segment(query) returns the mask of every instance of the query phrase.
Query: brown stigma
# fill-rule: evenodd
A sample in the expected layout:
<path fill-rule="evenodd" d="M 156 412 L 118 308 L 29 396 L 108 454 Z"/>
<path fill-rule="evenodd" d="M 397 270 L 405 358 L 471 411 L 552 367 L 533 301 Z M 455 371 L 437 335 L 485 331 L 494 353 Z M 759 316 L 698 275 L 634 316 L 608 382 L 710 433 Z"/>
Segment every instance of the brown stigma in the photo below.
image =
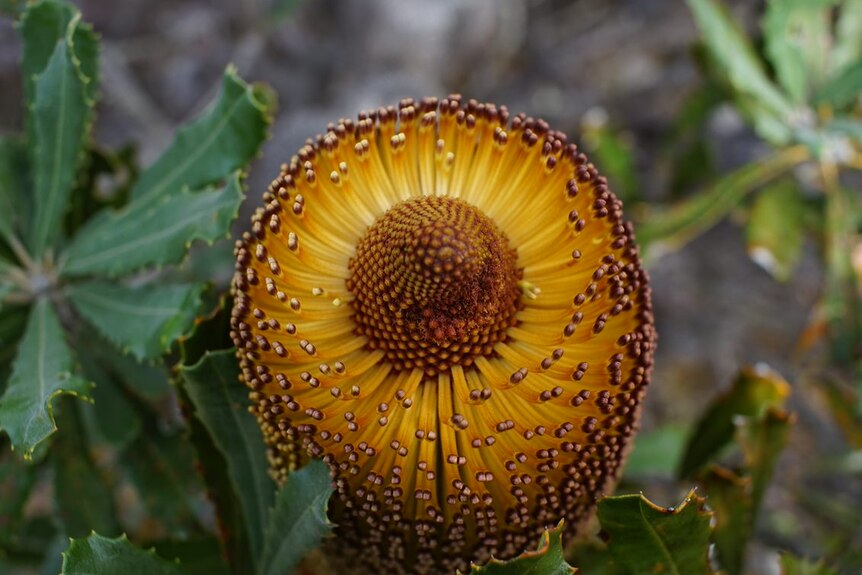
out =
<path fill-rule="evenodd" d="M 503 233 L 477 208 L 457 198 L 426 196 L 408 200 L 394 206 L 375 222 L 358 242 L 355 255 L 349 262 L 350 275 L 346 286 L 354 296 L 356 334 L 368 337 L 368 349 L 380 349 L 397 370 L 419 368 L 431 377 L 453 365 L 470 366 L 478 355 L 490 356 L 496 343 L 505 340 L 507 329 L 516 323 L 515 314 L 519 308 L 519 298 L 517 256 Z"/>

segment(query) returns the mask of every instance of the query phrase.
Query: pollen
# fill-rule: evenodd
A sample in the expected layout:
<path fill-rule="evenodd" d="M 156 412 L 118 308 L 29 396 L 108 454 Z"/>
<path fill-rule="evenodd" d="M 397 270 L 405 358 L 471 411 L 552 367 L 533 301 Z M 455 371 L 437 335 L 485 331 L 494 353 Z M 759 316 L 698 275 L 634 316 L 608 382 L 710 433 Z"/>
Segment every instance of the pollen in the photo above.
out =
<path fill-rule="evenodd" d="M 336 122 L 283 165 L 237 245 L 231 332 L 256 415 L 268 444 L 272 473 L 279 483 L 312 457 L 328 463 L 336 490 L 329 508 L 339 536 L 327 542 L 327 554 L 350 567 L 406 573 L 450 573 L 496 557 L 506 559 L 524 551 L 545 529 L 563 519 L 571 536 L 593 515 L 597 498 L 613 490 L 638 422 L 639 409 L 649 381 L 656 340 L 647 275 L 641 266 L 632 230 L 606 180 L 578 147 L 544 122 L 497 106 L 451 96 L 444 99 L 408 100 Z"/>

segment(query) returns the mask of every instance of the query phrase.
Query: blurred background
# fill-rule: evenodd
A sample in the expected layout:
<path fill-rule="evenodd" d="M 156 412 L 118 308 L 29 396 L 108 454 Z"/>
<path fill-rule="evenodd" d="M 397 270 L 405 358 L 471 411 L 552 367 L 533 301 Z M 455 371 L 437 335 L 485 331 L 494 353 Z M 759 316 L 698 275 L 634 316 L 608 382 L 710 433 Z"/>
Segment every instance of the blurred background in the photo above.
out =
<path fill-rule="evenodd" d="M 94 139 L 107 146 L 120 147 L 135 140 L 140 161 L 151 162 L 168 143 L 176 126 L 198 114 L 214 97 L 226 63 L 235 63 L 244 79 L 268 83 L 278 95 L 279 108 L 270 139 L 249 172 L 249 195 L 256 198 L 305 139 L 323 131 L 328 122 L 407 97 L 442 96 L 454 92 L 543 118 L 587 149 L 626 203 L 628 216 L 638 219 L 651 203 L 670 203 L 696 193 L 716 177 L 763 156 L 769 149 L 703 72 L 703 58 L 696 47 L 700 35 L 689 10 L 680 0 L 435 0 L 274 1 L 252 0 L 83 0 L 76 3 L 102 37 L 102 95 Z M 861 566 L 862 529 L 857 521 L 862 504 L 861 461 L 846 459 L 847 441 L 810 366 L 824 364 L 825 346 L 811 336 L 824 273 L 816 244 L 806 239 L 791 272 L 780 282 L 748 256 L 744 217 L 732 215 L 676 251 L 656 255 L 649 261 L 660 344 L 641 437 L 664 461 L 640 461 L 621 489 L 642 490 L 658 504 L 673 505 L 685 494 L 692 483 L 675 481 L 675 465 L 689 429 L 711 400 L 728 387 L 742 366 L 763 362 L 784 375 L 794 389 L 789 402 L 798 419 L 764 503 L 750 569 L 754 573 L 776 572 L 773 548 L 789 549 L 796 554 L 844 561 L 850 570 Z M 22 130 L 20 47 L 10 19 L 0 21 L 0 132 Z M 734 15 L 756 37 L 764 1 L 726 0 Z M 232 268 L 209 270 L 226 285 Z"/>

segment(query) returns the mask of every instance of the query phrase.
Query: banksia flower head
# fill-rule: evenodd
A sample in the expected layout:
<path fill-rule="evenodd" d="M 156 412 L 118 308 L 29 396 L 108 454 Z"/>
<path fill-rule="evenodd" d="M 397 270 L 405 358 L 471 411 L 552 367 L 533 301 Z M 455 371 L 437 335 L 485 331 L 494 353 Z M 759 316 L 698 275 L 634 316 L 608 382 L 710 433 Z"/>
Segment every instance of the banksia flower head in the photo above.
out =
<path fill-rule="evenodd" d="M 638 419 L 638 407 L 648 383 L 655 338 L 647 276 L 641 267 L 630 224 L 622 219 L 621 204 L 586 156 L 543 121 L 507 113 L 507 109 L 451 96 L 445 99 L 409 100 L 332 125 L 282 167 L 237 248 L 232 334 L 254 407 L 269 446 L 273 472 L 280 481 L 311 457 L 321 458 L 330 466 L 336 488 L 329 512 L 338 526 L 331 553 L 372 569 L 425 573 L 465 571 L 470 562 L 514 556 L 535 542 L 544 528 L 564 519 L 570 533 L 591 516 L 597 497 L 612 489 Z"/>

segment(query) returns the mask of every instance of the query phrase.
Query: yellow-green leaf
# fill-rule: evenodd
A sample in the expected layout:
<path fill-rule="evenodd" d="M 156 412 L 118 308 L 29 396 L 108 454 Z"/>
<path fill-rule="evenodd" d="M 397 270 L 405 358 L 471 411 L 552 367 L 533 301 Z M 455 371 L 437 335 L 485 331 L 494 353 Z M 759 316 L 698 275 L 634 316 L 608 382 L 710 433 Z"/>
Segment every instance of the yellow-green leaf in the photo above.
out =
<path fill-rule="evenodd" d="M 752 260 L 778 279 L 783 281 L 789 278 L 800 256 L 804 239 L 804 224 L 806 207 L 797 184 L 791 180 L 783 180 L 765 188 L 758 194 L 751 210 L 747 230 L 748 253 Z"/>

